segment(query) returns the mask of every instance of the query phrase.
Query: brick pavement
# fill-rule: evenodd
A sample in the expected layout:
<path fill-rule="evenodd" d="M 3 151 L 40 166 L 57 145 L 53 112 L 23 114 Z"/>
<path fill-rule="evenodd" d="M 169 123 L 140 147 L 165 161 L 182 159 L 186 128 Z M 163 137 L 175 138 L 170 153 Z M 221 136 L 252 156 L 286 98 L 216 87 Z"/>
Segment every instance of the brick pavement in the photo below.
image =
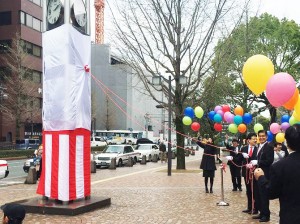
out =
<path fill-rule="evenodd" d="M 96 174 L 92 174 L 92 196 L 106 196 L 111 197 L 112 204 L 107 207 L 73 217 L 52 215 L 27 214 L 24 223 L 97 223 L 105 224 L 124 223 L 165 223 L 169 224 L 202 223 L 240 223 L 260 223 L 252 219 L 250 215 L 242 213 L 241 210 L 246 209 L 246 198 L 245 191 L 241 192 L 231 192 L 232 189 L 229 170 L 224 174 L 224 181 L 225 201 L 229 203 L 229 206 L 218 206 L 215 204 L 221 200 L 220 173 L 219 168 L 216 172 L 213 195 L 204 193 L 204 181 L 201 173 L 199 167 L 202 151 L 197 151 L 195 156 L 186 157 L 186 171 L 179 172 L 173 171 L 171 177 L 167 176 L 167 165 L 161 162 L 144 165 L 137 164 L 133 167 L 123 167 L 116 170 L 98 169 Z M 4 187 L 0 187 L 0 204 L 25 198 L 36 197 L 35 191 L 37 185 L 25 185 L 22 184 Z M 270 202 L 271 215 L 271 219 L 270 223 L 278 223 L 279 219 L 278 217 L 279 205 L 278 200 Z M 175 168 L 176 161 L 173 159 L 173 168 Z M 0 216 L 4 215 L 0 211 Z"/>

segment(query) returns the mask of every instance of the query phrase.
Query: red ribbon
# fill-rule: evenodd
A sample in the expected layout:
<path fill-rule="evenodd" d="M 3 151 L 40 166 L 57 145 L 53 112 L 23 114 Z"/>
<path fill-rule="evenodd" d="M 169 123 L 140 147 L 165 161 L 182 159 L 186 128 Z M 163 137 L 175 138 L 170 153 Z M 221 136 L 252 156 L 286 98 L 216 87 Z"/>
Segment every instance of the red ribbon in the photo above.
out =
<path fill-rule="evenodd" d="M 87 64 L 86 66 L 85 64 L 84 68 L 85 72 L 89 73 L 90 71 L 90 69 Z"/>

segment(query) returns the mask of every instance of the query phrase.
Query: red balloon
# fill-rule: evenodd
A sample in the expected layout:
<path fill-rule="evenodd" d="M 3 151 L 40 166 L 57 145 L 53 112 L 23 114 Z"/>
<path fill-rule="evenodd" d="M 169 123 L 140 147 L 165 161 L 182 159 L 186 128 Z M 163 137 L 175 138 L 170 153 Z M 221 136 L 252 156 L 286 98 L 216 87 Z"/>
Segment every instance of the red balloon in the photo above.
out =
<path fill-rule="evenodd" d="M 222 124 L 218 123 L 215 123 L 214 125 L 214 129 L 219 132 L 222 131 Z"/>
<path fill-rule="evenodd" d="M 230 106 L 228 105 L 223 105 L 222 108 L 222 110 L 224 113 L 228 111 L 229 113 L 230 111 Z"/>
<path fill-rule="evenodd" d="M 200 128 L 200 124 L 197 122 L 193 122 L 191 125 L 191 129 L 196 132 L 197 130 L 198 132 Z"/>

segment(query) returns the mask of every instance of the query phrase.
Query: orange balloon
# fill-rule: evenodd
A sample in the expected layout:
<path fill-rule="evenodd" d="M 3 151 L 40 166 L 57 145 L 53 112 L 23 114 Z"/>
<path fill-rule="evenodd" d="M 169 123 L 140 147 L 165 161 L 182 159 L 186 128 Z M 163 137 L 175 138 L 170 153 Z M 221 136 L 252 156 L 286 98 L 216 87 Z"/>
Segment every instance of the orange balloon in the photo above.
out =
<path fill-rule="evenodd" d="M 283 105 L 286 109 L 291 110 L 293 109 L 297 102 L 299 97 L 299 92 L 298 88 L 296 88 L 294 93 L 292 97 L 290 98 L 288 102 L 287 102 Z"/>
<path fill-rule="evenodd" d="M 242 123 L 243 124 L 239 124 L 238 127 L 238 131 L 241 133 L 245 133 L 247 129 L 246 125 Z"/>
<path fill-rule="evenodd" d="M 244 112 L 242 107 L 241 106 L 237 106 L 234 110 L 234 114 L 237 115 L 243 116 Z"/>

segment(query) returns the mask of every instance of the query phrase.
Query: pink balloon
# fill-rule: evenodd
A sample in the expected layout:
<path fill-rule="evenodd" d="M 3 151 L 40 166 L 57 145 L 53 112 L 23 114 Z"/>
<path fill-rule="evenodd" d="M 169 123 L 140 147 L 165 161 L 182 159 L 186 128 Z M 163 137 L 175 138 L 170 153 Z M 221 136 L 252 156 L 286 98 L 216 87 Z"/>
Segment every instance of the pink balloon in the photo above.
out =
<path fill-rule="evenodd" d="M 290 100 L 294 93 L 296 88 L 296 84 L 292 76 L 287 73 L 277 73 L 269 79 L 269 80 L 266 87 L 266 95 L 270 103 L 275 107 L 279 107 L 281 106 Z"/>
<path fill-rule="evenodd" d="M 214 108 L 214 112 L 217 113 L 217 111 L 222 110 L 222 107 L 218 105 L 219 106 L 217 106 Z"/>
<path fill-rule="evenodd" d="M 228 118 L 227 119 L 228 124 L 229 123 L 233 123 L 234 121 L 234 119 L 235 115 L 231 113 L 230 113 Z"/>
<path fill-rule="evenodd" d="M 224 112 L 222 110 L 218 110 L 217 113 L 218 114 L 220 114 L 223 119 L 224 116 Z"/>
<path fill-rule="evenodd" d="M 227 123 L 229 118 L 230 120 L 230 114 L 232 113 L 228 111 L 224 113 L 224 119 Z"/>
<path fill-rule="evenodd" d="M 281 125 L 281 130 L 285 131 L 289 126 L 290 128 L 290 124 L 287 122 L 283 122 Z"/>
<path fill-rule="evenodd" d="M 280 125 L 277 123 L 273 123 L 270 125 L 270 129 L 271 133 L 276 134 L 280 131 Z"/>

